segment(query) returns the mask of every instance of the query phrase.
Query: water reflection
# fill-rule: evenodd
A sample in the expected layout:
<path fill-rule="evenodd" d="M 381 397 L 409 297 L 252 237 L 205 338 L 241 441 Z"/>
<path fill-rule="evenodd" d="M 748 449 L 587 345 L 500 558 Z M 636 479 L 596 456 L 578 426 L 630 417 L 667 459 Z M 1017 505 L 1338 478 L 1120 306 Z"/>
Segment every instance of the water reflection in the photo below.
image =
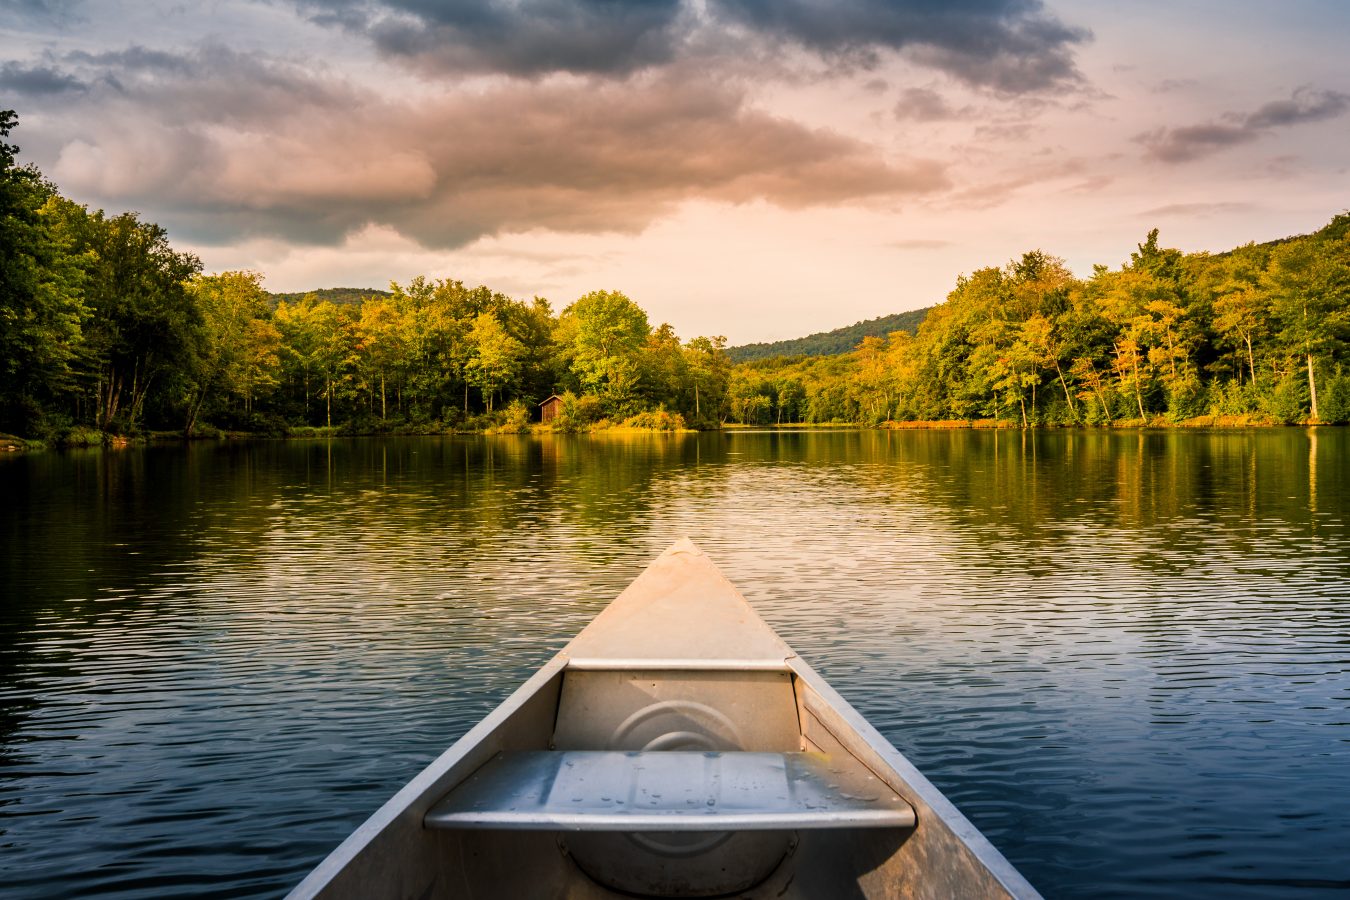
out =
<path fill-rule="evenodd" d="M 707 549 L 773 624 L 967 812 L 1037 885 L 1051 896 L 1262 896 L 1294 890 L 1350 891 L 1350 814 L 1330 799 L 1350 794 L 1350 551 L 1345 430 L 1249 432 L 811 432 L 290 442 L 44 455 L 0 460 L 0 629 L 0 894 L 136 896 L 146 892 L 273 895 L 288 886 L 421 766 L 465 730 L 600 609 L 656 552 L 686 533 Z"/>

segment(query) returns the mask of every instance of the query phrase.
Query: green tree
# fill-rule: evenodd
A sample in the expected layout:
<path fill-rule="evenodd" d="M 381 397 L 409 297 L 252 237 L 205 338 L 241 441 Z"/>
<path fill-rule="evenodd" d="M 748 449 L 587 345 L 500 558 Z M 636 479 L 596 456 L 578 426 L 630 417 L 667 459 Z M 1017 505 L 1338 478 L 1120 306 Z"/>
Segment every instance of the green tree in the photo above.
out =
<path fill-rule="evenodd" d="M 196 303 L 202 320 L 193 357 L 189 361 L 190 387 L 184 429 L 186 434 L 192 435 L 203 406 L 212 393 L 218 392 L 238 396 L 243 402 L 246 411 L 251 409 L 252 399 L 260 387 L 271 383 L 278 363 L 279 333 L 268 317 L 268 301 L 260 273 L 236 271 L 194 278 L 189 284 L 189 291 Z"/>
<path fill-rule="evenodd" d="M 89 314 L 84 298 L 86 272 L 93 262 L 92 254 L 79 248 L 65 217 L 78 208 L 62 200 L 34 168 L 16 166 L 17 147 L 6 142 L 17 121 L 14 110 L 0 110 L 0 427 L 30 434 L 37 425 L 44 407 L 71 390 L 74 365 Z"/>
<path fill-rule="evenodd" d="M 621 292 L 602 291 L 587 293 L 564 310 L 560 322 L 560 338 L 567 343 L 566 351 L 572 372 L 583 387 L 601 397 L 610 413 L 619 414 L 625 412 L 636 397 L 640 376 L 639 358 L 650 331 L 646 314 L 639 306 Z"/>
<path fill-rule="evenodd" d="M 1288 353 L 1301 356 L 1305 364 L 1311 416 L 1313 421 L 1320 421 L 1316 370 L 1318 361 L 1335 355 L 1344 349 L 1346 328 L 1350 323 L 1350 236 L 1338 239 L 1314 238 L 1285 243 L 1272 252 L 1264 283 L 1271 296 L 1275 317 L 1280 326 L 1279 339 Z"/>
<path fill-rule="evenodd" d="M 469 379 L 482 391 L 487 411 L 492 413 L 494 392 L 513 383 L 519 374 L 525 351 L 525 345 L 509 334 L 496 315 L 485 312 L 475 318 L 469 337 L 473 349 L 467 367 Z"/>
<path fill-rule="evenodd" d="M 694 418 L 696 422 L 704 422 L 707 409 L 707 419 L 716 420 L 721 416 L 730 376 L 731 362 L 726 350 L 726 338 L 720 335 L 714 336 L 699 336 L 689 341 L 684 348 L 684 359 L 689 385 L 692 389 Z"/>
<path fill-rule="evenodd" d="M 402 383 L 401 375 L 408 364 L 407 336 L 409 331 L 397 306 L 389 300 L 382 298 L 371 298 L 361 304 L 359 316 L 355 323 L 356 349 L 367 387 L 372 399 L 378 384 L 381 422 L 388 421 L 388 381 L 392 378 L 398 383 Z"/>
<path fill-rule="evenodd" d="M 85 382 L 92 385 L 99 428 L 137 427 L 152 387 L 163 381 L 177 380 L 190 366 L 203 323 L 200 311 L 188 291 L 188 283 L 202 268 L 197 256 L 173 250 L 164 229 L 153 223 L 141 222 L 132 212 L 109 217 L 100 211 L 83 217 L 71 216 L 82 248 L 92 252 L 96 260 L 90 270 L 85 296 L 92 313 L 81 348 Z"/>

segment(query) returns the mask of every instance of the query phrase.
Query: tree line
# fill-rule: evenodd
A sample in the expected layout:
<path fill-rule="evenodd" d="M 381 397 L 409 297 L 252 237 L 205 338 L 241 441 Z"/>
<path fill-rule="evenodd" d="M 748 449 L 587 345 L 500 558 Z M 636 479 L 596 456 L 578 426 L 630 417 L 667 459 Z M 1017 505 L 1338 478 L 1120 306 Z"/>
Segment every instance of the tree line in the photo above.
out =
<path fill-rule="evenodd" d="M 1350 422 L 1350 214 L 1341 214 L 1316 233 L 1216 254 L 1187 254 L 1160 246 L 1155 228 L 1118 270 L 1099 265 L 1087 279 L 1074 278 L 1060 259 L 1035 250 L 1001 267 L 986 267 L 958 279 L 955 289 L 914 330 L 864 338 L 852 353 L 840 357 L 771 359 L 741 365 L 733 372 L 726 405 L 733 418 L 744 423 L 991 420 L 1023 426 L 1054 425 L 1162 424 L 1215 416 L 1243 422 Z"/>
<path fill-rule="evenodd" d="M 731 365 L 722 336 L 681 341 L 669 324 L 652 327 L 644 310 L 620 292 L 593 291 L 556 313 L 543 297 L 525 301 L 451 279 L 416 278 L 365 298 L 358 304 L 336 303 L 315 294 L 273 302 L 257 272 L 203 273 L 199 258 L 171 247 L 164 229 L 129 212 L 114 216 L 88 209 L 66 198 L 32 166 L 18 166 L 8 137 L 16 122 L 13 111 L 0 116 L 0 431 L 61 440 L 74 432 L 129 434 L 157 428 L 192 434 L 208 427 L 277 434 L 308 426 L 370 433 L 389 429 L 524 428 L 535 403 L 554 393 L 562 394 L 565 408 L 556 428 L 587 427 L 606 420 L 659 429 L 720 423 Z"/>
<path fill-rule="evenodd" d="M 1023 426 L 1152 423 L 1215 415 L 1284 422 L 1350 420 L 1350 215 L 1340 215 L 1317 233 L 1214 255 L 1161 248 L 1155 229 L 1118 270 L 1099 265 L 1083 280 L 1041 250 L 958 279 L 955 289 L 913 329 L 867 336 L 845 355 L 761 359 L 734 365 L 721 336 L 682 341 L 666 323 L 654 328 L 642 308 L 620 292 L 594 290 L 557 312 L 543 297 L 521 300 L 455 280 L 417 278 L 351 302 L 317 293 L 273 297 L 253 272 L 204 273 L 198 257 L 173 248 L 164 229 L 129 212 L 112 215 L 66 199 L 35 167 L 19 165 L 8 135 L 17 123 L 13 111 L 0 111 L 0 432 L 58 439 L 163 430 L 192 434 L 221 428 L 275 435 L 317 427 L 357 433 L 458 428 L 524 430 L 537 403 L 555 392 L 565 400 L 556 429 L 588 428 L 607 421 L 654 428 L 715 427 L 721 424 L 856 423 L 990 419 Z"/>
<path fill-rule="evenodd" d="M 915 331 L 929 312 L 928 307 L 865 320 L 826 332 L 820 332 L 797 338 L 768 343 L 752 343 L 729 348 L 728 352 L 732 360 L 738 363 L 769 358 L 791 356 L 827 356 L 850 352 L 866 337 L 884 337 L 896 331 Z"/>

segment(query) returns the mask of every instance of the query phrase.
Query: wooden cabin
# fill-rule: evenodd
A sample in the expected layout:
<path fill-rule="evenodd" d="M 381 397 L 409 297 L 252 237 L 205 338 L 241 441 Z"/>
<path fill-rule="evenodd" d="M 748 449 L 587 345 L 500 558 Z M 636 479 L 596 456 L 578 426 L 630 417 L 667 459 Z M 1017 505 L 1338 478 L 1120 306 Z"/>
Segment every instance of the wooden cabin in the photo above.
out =
<path fill-rule="evenodd" d="M 558 417 L 562 413 L 563 399 L 557 395 L 551 395 L 539 404 L 540 414 L 540 422 L 546 423 Z"/>

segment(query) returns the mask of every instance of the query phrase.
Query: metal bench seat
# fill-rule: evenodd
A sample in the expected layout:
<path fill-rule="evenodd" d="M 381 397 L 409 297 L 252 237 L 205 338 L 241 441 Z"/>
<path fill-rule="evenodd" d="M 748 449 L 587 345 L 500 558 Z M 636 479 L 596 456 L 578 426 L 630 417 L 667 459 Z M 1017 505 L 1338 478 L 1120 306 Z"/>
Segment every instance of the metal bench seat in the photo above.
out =
<path fill-rule="evenodd" d="M 782 830 L 841 828 L 906 828 L 915 826 L 914 809 L 851 757 L 840 761 L 817 753 L 642 751 L 532 751 L 499 753 L 430 809 L 424 820 L 426 827 L 442 829 L 478 828 L 567 831 L 673 831 Z"/>

